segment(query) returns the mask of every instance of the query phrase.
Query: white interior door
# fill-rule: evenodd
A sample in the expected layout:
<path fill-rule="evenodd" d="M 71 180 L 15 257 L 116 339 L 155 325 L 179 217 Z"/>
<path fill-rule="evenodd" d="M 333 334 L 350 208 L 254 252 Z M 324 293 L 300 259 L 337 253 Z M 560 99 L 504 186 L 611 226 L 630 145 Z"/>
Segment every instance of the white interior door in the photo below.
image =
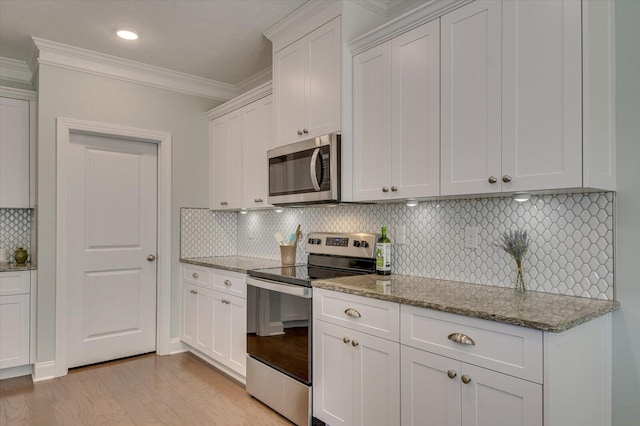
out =
<path fill-rule="evenodd" d="M 68 164 L 68 191 L 67 280 L 67 368 L 154 351 L 156 347 L 156 278 L 157 196 L 157 145 L 105 136 L 71 133 L 70 138 Z"/>

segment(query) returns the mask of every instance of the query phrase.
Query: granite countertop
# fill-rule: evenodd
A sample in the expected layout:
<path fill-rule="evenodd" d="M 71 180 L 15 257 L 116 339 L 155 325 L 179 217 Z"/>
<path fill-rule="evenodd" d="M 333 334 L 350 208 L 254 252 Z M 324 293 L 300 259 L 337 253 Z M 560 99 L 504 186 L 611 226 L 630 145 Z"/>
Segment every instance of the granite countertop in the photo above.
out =
<path fill-rule="evenodd" d="M 20 265 L 9 263 L 0 263 L 0 272 L 9 272 L 22 271 L 37 270 L 37 266 L 34 264 L 28 263 Z"/>
<path fill-rule="evenodd" d="M 315 281 L 311 284 L 315 287 L 337 291 L 468 316 L 552 332 L 561 332 L 610 312 L 619 308 L 620 302 L 559 295 L 550 293 L 530 292 L 523 294 L 516 294 L 512 288 L 507 288 L 401 275 L 393 275 L 385 277 L 378 275 L 362 275 L 357 276 Z"/>
<path fill-rule="evenodd" d="M 241 256 L 218 256 L 214 257 L 181 258 L 179 262 L 209 267 L 241 273 L 245 273 L 249 270 L 254 269 L 276 267 L 281 266 L 281 262 L 278 260 L 265 259 Z"/>

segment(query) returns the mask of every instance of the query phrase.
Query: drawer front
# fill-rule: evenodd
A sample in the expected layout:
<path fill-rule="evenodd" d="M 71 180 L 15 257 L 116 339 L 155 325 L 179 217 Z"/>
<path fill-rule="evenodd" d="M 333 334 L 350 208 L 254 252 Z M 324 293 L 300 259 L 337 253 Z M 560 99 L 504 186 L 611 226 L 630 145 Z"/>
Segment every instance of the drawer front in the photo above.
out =
<path fill-rule="evenodd" d="M 203 267 L 192 265 L 182 264 L 182 281 L 188 283 L 200 285 L 206 287 L 211 287 L 211 283 L 210 276 L 211 272 L 210 268 Z"/>
<path fill-rule="evenodd" d="M 0 273 L 0 296 L 3 295 L 30 294 L 30 271 L 12 271 L 10 272 L 4 272 Z"/>
<path fill-rule="evenodd" d="M 541 331 L 438 311 L 404 305 L 401 308 L 401 343 L 413 347 L 538 383 L 542 384 L 543 350 L 542 339 L 544 335 Z"/>
<path fill-rule="evenodd" d="M 226 271 L 214 270 L 213 288 L 221 292 L 246 299 L 247 295 L 246 275 L 242 274 L 238 274 Z"/>
<path fill-rule="evenodd" d="M 315 288 L 313 300 L 313 314 L 314 318 L 351 329 L 397 342 L 399 341 L 399 304 L 385 301 Z"/>

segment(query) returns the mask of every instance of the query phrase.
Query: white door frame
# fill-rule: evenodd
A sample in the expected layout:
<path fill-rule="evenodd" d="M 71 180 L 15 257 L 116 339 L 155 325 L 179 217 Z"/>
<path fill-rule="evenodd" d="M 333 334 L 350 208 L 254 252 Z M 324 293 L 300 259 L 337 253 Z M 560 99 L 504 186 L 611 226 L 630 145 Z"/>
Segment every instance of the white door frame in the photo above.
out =
<path fill-rule="evenodd" d="M 57 182 L 56 209 L 57 219 L 56 240 L 56 322 L 55 377 L 63 376 L 68 373 L 67 362 L 67 292 L 68 288 L 66 262 L 67 258 L 68 178 L 68 155 L 71 133 L 83 133 L 158 144 L 157 229 L 157 267 L 156 352 L 160 355 L 169 355 L 171 300 L 171 138 L 171 133 L 57 117 L 57 167 L 56 178 Z"/>

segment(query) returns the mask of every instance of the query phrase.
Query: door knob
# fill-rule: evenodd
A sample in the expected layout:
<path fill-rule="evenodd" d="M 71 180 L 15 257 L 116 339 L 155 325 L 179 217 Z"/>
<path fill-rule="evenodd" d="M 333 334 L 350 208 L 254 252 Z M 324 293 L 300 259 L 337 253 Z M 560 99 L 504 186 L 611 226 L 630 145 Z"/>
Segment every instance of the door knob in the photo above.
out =
<path fill-rule="evenodd" d="M 147 260 L 150 262 L 154 261 L 156 258 L 156 256 L 152 254 L 150 254 L 147 256 Z"/>

